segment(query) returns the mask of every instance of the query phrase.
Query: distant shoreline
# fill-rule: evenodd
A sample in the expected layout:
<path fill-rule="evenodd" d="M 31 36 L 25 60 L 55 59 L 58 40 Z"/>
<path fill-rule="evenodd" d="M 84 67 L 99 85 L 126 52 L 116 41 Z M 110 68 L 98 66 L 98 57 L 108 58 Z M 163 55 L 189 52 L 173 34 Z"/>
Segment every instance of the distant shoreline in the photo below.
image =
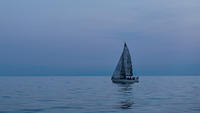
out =
<path fill-rule="evenodd" d="M 58 76 L 65 77 L 86 77 L 90 76 L 95 77 L 111 77 L 111 75 L 0 75 L 0 77 L 49 77 L 47 76 L 56 77 L 60 77 Z M 200 76 L 200 75 L 136 75 L 139 76 L 145 76 L 143 77 L 154 76 L 162 77 L 167 76 Z"/>

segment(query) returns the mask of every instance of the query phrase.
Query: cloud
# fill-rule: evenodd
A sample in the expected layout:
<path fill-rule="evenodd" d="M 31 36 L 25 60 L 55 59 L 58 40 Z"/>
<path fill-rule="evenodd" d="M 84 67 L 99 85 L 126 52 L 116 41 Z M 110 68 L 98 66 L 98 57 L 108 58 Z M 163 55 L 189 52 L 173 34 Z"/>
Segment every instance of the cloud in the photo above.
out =
<path fill-rule="evenodd" d="M 200 22 L 200 17 L 199 12 L 200 8 L 200 4 L 198 0 L 176 0 L 178 1 L 170 0 L 165 1 L 155 0 L 148 1 L 144 0 L 129 0 L 125 1 L 117 0 L 103 0 L 99 1 L 83 0 L 60 0 L 62 1 L 46 0 L 41 1 L 39 0 L 32 1 L 22 0 L 20 2 L 10 1 L 1 1 L 0 6 L 0 11 L 1 15 L 0 22 L 0 31 L 1 29 L 0 38 L 1 50 L 0 66 L 7 71 L 0 70 L 0 75 L 12 72 L 15 73 L 31 73 L 29 74 L 60 73 L 69 74 L 76 73 L 89 74 L 90 72 L 93 74 L 111 74 L 121 53 L 124 41 L 127 42 L 137 69 L 145 74 L 157 74 L 157 69 L 161 70 L 159 74 L 173 74 L 178 70 L 176 74 L 190 73 L 190 70 L 180 70 L 180 67 L 194 67 L 192 73 L 200 74 L 198 67 L 200 63 L 199 44 L 200 40 L 199 36 Z M 167 71 L 167 69 L 171 69 L 172 66 L 174 71 Z"/>

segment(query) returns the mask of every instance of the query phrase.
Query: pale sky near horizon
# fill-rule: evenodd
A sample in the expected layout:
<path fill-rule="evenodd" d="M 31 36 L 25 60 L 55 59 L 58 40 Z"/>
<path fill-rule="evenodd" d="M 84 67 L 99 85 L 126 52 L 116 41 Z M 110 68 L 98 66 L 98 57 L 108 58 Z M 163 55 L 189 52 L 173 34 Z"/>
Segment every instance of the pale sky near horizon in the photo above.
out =
<path fill-rule="evenodd" d="M 126 41 L 132 57 L 133 65 L 136 74 L 141 75 L 200 75 L 200 0 L 128 0 L 124 1 L 120 0 L 1 0 L 0 5 L 0 75 L 111 75 L 114 70 L 122 51 L 124 41 Z"/>

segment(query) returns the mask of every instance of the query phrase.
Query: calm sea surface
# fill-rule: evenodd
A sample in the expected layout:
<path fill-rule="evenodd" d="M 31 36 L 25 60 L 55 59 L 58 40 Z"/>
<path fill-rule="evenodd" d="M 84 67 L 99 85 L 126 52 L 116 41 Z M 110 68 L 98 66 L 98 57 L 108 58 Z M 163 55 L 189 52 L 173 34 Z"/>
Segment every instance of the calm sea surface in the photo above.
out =
<path fill-rule="evenodd" d="M 194 76 L 140 76 L 140 82 L 135 84 L 129 85 L 115 84 L 111 82 L 110 77 L 103 76 L 103 77 L 82 76 L 74 77 L 62 77 L 64 76 L 53 77 L 47 76 L 49 77 L 0 77 L 0 113 L 113 113 L 180 113 L 200 113 L 200 77 Z"/>

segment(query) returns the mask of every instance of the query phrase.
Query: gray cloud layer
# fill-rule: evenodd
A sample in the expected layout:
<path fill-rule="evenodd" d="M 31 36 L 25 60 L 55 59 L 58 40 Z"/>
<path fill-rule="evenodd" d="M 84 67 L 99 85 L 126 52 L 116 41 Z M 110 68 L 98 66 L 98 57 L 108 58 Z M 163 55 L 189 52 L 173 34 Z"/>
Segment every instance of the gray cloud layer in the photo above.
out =
<path fill-rule="evenodd" d="M 36 0 L 32 1 L 28 0 L 2 0 L 0 3 L 0 50 L 1 54 L 0 59 L 0 75 L 110 75 L 114 69 L 121 53 L 124 40 L 128 43 L 129 48 L 132 55 L 136 73 L 147 75 L 165 75 L 188 74 L 200 74 L 200 31 L 200 0 L 169 0 L 165 1 L 157 0 L 128 0 L 124 1 L 118 0 L 61 0 Z"/>

